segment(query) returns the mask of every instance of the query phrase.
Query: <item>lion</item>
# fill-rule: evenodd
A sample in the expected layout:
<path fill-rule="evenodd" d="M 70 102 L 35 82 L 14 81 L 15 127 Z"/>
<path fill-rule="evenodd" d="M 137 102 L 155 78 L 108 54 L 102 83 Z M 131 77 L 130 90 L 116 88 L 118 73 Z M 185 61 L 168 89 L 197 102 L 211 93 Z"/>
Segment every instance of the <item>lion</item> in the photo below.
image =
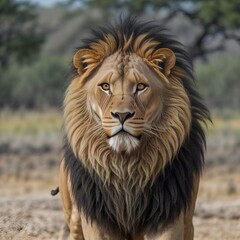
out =
<path fill-rule="evenodd" d="M 144 22 L 132 17 L 128 17 L 112 25 L 93 31 L 93 36 L 85 41 L 85 45 L 77 50 L 73 58 L 74 75 L 66 91 L 64 102 L 64 124 L 65 138 L 64 157 L 60 166 L 59 188 L 65 217 L 70 230 L 71 239 L 100 240 L 106 239 L 117 240 L 168 240 L 188 240 L 193 239 L 194 231 L 192 222 L 200 177 L 204 162 L 205 138 L 203 123 L 210 119 L 208 110 L 203 103 L 199 95 L 194 88 L 194 79 L 191 59 L 180 43 L 173 38 L 157 22 Z"/>

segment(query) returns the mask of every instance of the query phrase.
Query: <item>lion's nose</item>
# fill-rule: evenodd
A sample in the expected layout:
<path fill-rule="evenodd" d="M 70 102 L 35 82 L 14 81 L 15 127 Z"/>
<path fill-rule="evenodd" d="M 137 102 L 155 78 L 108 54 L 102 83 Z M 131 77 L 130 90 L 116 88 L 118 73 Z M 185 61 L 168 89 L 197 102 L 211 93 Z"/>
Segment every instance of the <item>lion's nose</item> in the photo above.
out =
<path fill-rule="evenodd" d="M 135 112 L 131 113 L 132 112 L 114 112 L 116 113 L 111 112 L 111 115 L 115 118 L 119 119 L 119 120 L 122 124 L 128 119 L 132 118 L 134 116 Z"/>

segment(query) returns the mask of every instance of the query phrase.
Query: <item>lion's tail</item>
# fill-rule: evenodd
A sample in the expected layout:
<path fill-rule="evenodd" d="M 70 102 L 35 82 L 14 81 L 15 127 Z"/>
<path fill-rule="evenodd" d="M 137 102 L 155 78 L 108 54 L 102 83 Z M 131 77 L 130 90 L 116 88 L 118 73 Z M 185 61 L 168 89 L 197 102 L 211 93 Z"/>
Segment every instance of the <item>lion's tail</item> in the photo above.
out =
<path fill-rule="evenodd" d="M 51 191 L 51 195 L 54 196 L 58 194 L 59 192 L 59 187 L 55 188 L 57 189 L 52 189 Z"/>

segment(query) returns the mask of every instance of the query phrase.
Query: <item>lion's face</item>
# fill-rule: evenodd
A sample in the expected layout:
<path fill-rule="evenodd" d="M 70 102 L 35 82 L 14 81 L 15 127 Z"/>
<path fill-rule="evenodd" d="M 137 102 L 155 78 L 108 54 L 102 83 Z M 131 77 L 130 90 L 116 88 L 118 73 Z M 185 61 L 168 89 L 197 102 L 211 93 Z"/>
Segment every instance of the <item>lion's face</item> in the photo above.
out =
<path fill-rule="evenodd" d="M 90 107 L 98 117 L 106 134 L 110 147 L 117 152 L 125 151 L 129 152 L 138 147 L 141 136 L 146 130 L 151 128 L 153 124 L 157 122 L 161 113 L 163 102 L 163 91 L 164 87 L 163 83 L 159 80 L 159 76 L 145 63 L 143 59 L 135 54 L 129 53 L 123 54 L 118 52 L 105 59 L 101 66 L 86 84 L 87 90 L 89 94 L 89 99 Z"/>
<path fill-rule="evenodd" d="M 86 168 L 95 170 L 103 181 L 116 181 L 116 185 L 119 184 L 118 180 L 123 178 L 128 171 L 129 175 L 129 186 L 137 182 L 131 178 L 139 175 L 139 184 L 143 185 L 155 178 L 163 167 L 174 158 L 189 132 L 191 124 L 191 106 L 187 92 L 184 87 L 183 82 L 184 72 L 179 65 L 176 65 L 176 55 L 170 48 L 159 47 L 159 42 L 149 39 L 145 35 L 141 35 L 133 41 L 133 37 L 123 38 L 122 47 L 117 45 L 115 37 L 107 34 L 104 39 L 91 43 L 88 48 L 79 49 L 74 56 L 73 63 L 78 73 L 69 86 L 67 90 L 64 102 L 64 125 L 69 143 L 75 155 L 82 161 Z M 124 160 L 125 152 L 131 157 L 132 164 L 128 165 Z"/>

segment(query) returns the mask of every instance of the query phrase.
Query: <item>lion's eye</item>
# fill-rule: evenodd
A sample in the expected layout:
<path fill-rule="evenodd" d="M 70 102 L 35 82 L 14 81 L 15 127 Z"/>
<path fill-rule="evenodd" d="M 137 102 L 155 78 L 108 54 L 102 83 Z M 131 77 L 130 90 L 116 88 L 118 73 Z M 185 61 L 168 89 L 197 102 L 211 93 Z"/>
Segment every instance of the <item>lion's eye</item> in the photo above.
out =
<path fill-rule="evenodd" d="M 140 83 L 137 85 L 137 90 L 141 91 L 141 90 L 145 89 L 146 86 L 144 84 Z"/>
<path fill-rule="evenodd" d="M 136 92 L 139 94 L 145 91 L 148 87 L 148 86 L 142 83 L 139 83 L 137 86 Z"/>
<path fill-rule="evenodd" d="M 103 83 L 99 85 L 99 86 L 103 91 L 108 92 L 110 91 L 110 85 L 107 83 Z"/>

